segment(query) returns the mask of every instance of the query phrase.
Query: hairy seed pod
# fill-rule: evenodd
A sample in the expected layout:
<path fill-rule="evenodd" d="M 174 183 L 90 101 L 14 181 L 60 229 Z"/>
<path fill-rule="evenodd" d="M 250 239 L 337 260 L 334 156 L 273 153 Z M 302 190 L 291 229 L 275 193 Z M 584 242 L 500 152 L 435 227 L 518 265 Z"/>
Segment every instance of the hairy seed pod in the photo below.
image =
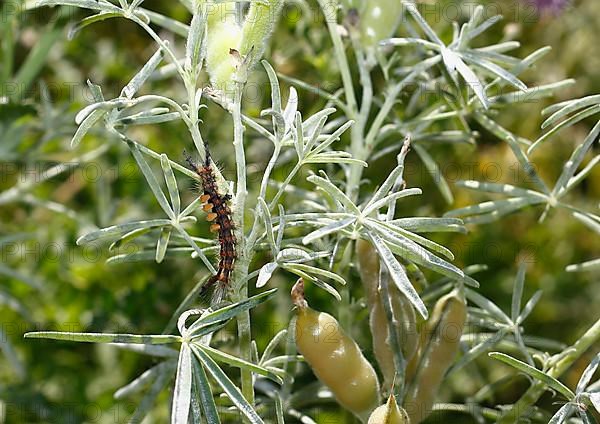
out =
<path fill-rule="evenodd" d="M 467 316 L 467 310 L 464 296 L 457 288 L 437 301 L 432 314 L 425 327 L 418 350 L 418 360 L 413 361 L 412 372 L 414 377 L 410 384 L 404 400 L 404 406 L 407 411 L 412 423 L 417 424 L 423 421 L 430 414 L 439 387 L 447 370 L 452 364 L 459 349 L 460 338 L 463 331 Z"/>
<path fill-rule="evenodd" d="M 345 333 L 335 318 L 328 314 L 311 309 L 304 298 L 304 286 L 301 278 L 293 287 L 291 295 L 293 302 L 297 307 L 297 316 L 295 326 L 295 339 L 297 348 L 320 381 L 330 389 L 340 404 L 365 421 L 369 414 L 379 403 L 379 385 L 376 373 L 371 365 L 365 358 L 356 342 Z"/>
<path fill-rule="evenodd" d="M 385 309 L 378 289 L 380 263 L 377 252 L 370 242 L 361 239 L 356 242 L 356 252 L 360 275 L 367 298 L 369 310 L 369 321 L 372 337 L 374 354 L 384 378 L 385 386 L 389 388 L 392 386 L 396 371 L 394 361 L 394 354 L 390 347 L 389 334 L 389 324 Z M 397 327 L 403 354 L 405 360 L 409 361 L 415 354 L 418 346 L 418 336 L 415 311 L 408 299 L 399 290 L 394 284 L 390 284 L 389 289 L 391 301 L 393 320 Z"/>
<path fill-rule="evenodd" d="M 267 42 L 274 28 L 283 5 L 283 0 L 266 0 L 262 1 L 253 1 L 251 3 L 242 28 L 242 37 L 240 47 L 240 53 L 245 56 L 251 53 L 254 59 L 253 62 L 258 61 L 262 55 L 267 44 Z"/>
<path fill-rule="evenodd" d="M 212 3 L 207 6 L 207 40 L 206 65 L 210 80 L 213 87 L 226 93 L 233 90 L 232 78 L 236 70 L 236 65 L 230 53 L 231 49 L 238 50 L 242 36 L 242 29 L 237 23 L 235 17 L 235 11 L 230 3 L 224 3 Z"/>
<path fill-rule="evenodd" d="M 368 424 L 410 424 L 410 420 L 405 410 L 397 405 L 394 395 L 392 393 L 385 404 L 380 406 L 373 411 L 369 417 Z"/>

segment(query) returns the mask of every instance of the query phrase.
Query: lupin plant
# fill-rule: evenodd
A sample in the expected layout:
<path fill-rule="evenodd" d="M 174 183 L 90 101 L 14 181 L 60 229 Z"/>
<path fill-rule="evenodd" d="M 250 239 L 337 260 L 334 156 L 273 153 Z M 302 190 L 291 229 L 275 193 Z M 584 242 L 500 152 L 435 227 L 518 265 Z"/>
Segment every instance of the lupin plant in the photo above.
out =
<path fill-rule="evenodd" d="M 592 408 L 599 408 L 598 385 L 591 382 L 599 361 L 595 356 L 573 391 L 558 378 L 600 338 L 600 320 L 570 347 L 524 333 L 522 325 L 540 298 L 538 292 L 521 308 L 526 268 L 517 273 L 510 315 L 478 292 L 480 283 L 473 277 L 483 266 L 458 267 L 449 248 L 423 235 L 436 232 L 466 233 L 465 223 L 486 223 L 532 205 L 543 205 L 542 221 L 551 208 L 563 208 L 595 232 L 600 232 L 600 217 L 565 200 L 565 195 L 588 176 L 598 162 L 597 156 L 579 170 L 600 132 L 599 122 L 572 154 L 552 190 L 538 174 L 528 156 L 553 134 L 597 113 L 600 102 L 596 95 L 548 107 L 547 132 L 534 142 L 518 136 L 495 120 L 504 107 L 552 96 L 572 79 L 528 88 L 520 77 L 549 51 L 544 47 L 521 59 L 507 54 L 520 45 L 512 40 L 477 48 L 474 41 L 500 20 L 498 16 L 486 18 L 482 7 L 475 8 L 467 23 L 453 23 L 451 37 L 439 35 L 412 1 L 317 1 L 332 45 L 330 54 L 338 68 L 342 87 L 330 92 L 278 71 L 267 49 L 283 6 L 283 0 L 231 1 L 181 0 L 191 19 L 183 23 L 152 10 L 143 0 L 42 0 L 26 7 L 75 6 L 92 12 L 69 31 L 72 37 L 96 22 L 122 17 L 143 29 L 155 48 L 147 61 L 115 98 L 110 98 L 100 85 L 87 81 L 93 100 L 76 115 L 71 147 L 80 150 L 89 131 L 98 127 L 128 148 L 164 216 L 146 217 L 85 232 L 76 242 L 81 246 L 103 241 L 114 254 L 108 262 L 156 261 L 177 257 L 195 261 L 203 277 L 181 302 L 160 334 L 82 333 L 48 331 L 30 332 L 25 337 L 101 343 L 155 357 L 156 363 L 114 394 L 116 400 L 144 393 L 129 422 L 141 422 L 165 401 L 158 395 L 171 386 L 170 421 L 175 424 L 194 422 L 319 422 L 313 415 L 323 401 L 347 411 L 346 422 L 418 424 L 443 411 L 470 413 L 477 422 L 514 423 L 524 416 L 534 421 L 568 422 L 575 413 L 584 422 L 594 422 Z M 421 194 L 405 171 L 408 153 L 417 155 L 447 204 L 455 198 L 429 148 L 434 143 L 475 144 L 478 134 L 472 123 L 507 144 L 536 189 L 468 180 L 459 186 L 509 197 L 453 210 L 443 217 L 399 216 L 396 203 Z M 435 403 L 449 375 L 468 371 L 474 360 L 487 360 L 485 353 L 532 377 L 532 385 L 515 404 L 471 408 L 468 404 Z M 250 309 L 272 302 L 276 292 L 292 289 L 288 329 L 276 333 L 260 354 L 252 330 Z M 190 154 L 190 166 L 137 140 L 136 126 L 179 122 L 187 128 L 188 139 L 175 141 Z M 360 343 L 344 315 L 363 304 L 351 304 L 350 289 L 362 281 L 374 356 Z M 268 80 L 270 100 L 258 116 L 244 109 L 248 80 L 258 73 Z M 232 131 L 215 141 L 204 137 L 212 122 L 201 120 L 204 107 L 228 114 Z M 271 154 L 259 179 L 250 181 L 247 155 L 251 142 L 265 144 Z M 339 318 L 309 308 L 303 286 L 320 288 L 341 312 Z M 210 149 L 218 143 L 233 151 L 235 172 L 232 181 L 214 164 Z M 382 156 L 394 157 L 394 167 L 383 180 L 365 184 L 365 170 Z M 554 415 L 533 406 L 546 389 L 560 393 L 567 401 Z M 180 185 L 189 179 L 199 182 L 204 192 L 188 204 L 183 204 Z M 151 81 L 172 77 L 178 88 L 171 92 L 142 94 Z M 214 339 L 229 322 L 236 322 L 236 338 L 233 346 L 214 345 Z M 202 214 L 212 221 L 218 239 L 192 235 Z M 320 110 L 301 108 L 301 92 L 310 92 L 323 98 Z M 216 280 L 224 291 L 211 299 L 199 297 Z M 598 260 L 567 267 L 568 271 L 597 269 Z M 0 200 L 17 200 L 21 185 L 0 194 Z M 124 255 L 118 248 L 138 241 L 141 249 Z M 312 371 L 312 384 L 300 385 L 307 367 Z M 264 290 L 265 284 L 287 280 L 287 286 Z M 480 393 L 488 393 L 498 389 L 490 382 Z M 290 84 L 285 102 L 281 82 Z M 222 257 L 217 267 L 211 258 L 216 252 Z M 164 31 L 172 32 L 171 42 L 164 39 Z M 428 282 L 437 273 L 442 279 Z"/>

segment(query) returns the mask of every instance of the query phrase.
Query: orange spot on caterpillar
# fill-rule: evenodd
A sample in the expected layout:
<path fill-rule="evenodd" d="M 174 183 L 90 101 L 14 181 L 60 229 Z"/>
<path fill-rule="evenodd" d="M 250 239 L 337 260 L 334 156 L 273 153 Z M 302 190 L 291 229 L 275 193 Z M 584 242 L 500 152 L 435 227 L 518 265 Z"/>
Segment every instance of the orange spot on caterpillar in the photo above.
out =
<path fill-rule="evenodd" d="M 196 164 L 189 156 L 186 158 L 192 170 L 200 177 L 203 194 L 200 197 L 200 201 L 204 204 L 202 208 L 207 213 L 207 221 L 216 221 L 210 225 L 210 231 L 218 233 L 218 238 L 220 246 L 219 258 L 220 257 L 217 273 L 207 280 L 207 283 L 203 286 L 203 291 L 215 286 L 212 299 L 213 303 L 220 301 L 227 290 L 229 286 L 231 273 L 233 272 L 236 255 L 236 240 L 233 230 L 234 226 L 230 208 L 227 203 L 232 198 L 228 194 L 220 195 L 216 182 L 216 178 L 213 171 L 208 145 L 205 143 L 206 158 L 203 165 Z"/>

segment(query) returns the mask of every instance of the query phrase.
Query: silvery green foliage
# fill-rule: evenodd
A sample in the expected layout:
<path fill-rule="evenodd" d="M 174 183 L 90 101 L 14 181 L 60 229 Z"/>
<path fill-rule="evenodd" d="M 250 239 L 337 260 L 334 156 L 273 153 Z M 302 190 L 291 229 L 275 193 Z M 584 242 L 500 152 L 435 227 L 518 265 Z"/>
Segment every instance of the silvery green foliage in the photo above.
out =
<path fill-rule="evenodd" d="M 521 326 L 539 299 L 538 292 L 521 308 L 525 269 L 521 268 L 517 277 L 510 316 L 475 290 L 479 284 L 470 276 L 475 268 L 460 269 L 452 264 L 452 251 L 422 235 L 439 231 L 466 232 L 461 215 L 468 222 L 487 222 L 530 205 L 544 205 L 546 209 L 563 207 L 595 231 L 600 227 L 598 217 L 560 201 L 566 193 L 586 176 L 597 161 L 577 173 L 585 154 L 600 133 L 600 122 L 573 154 L 552 190 L 537 174 L 523 148 L 535 149 L 544 139 L 531 143 L 500 126 L 494 119 L 496 112 L 507 106 L 552 95 L 554 91 L 573 82 L 569 80 L 528 89 L 518 77 L 548 52 L 543 48 L 520 60 L 506 53 L 519 45 L 511 41 L 473 49 L 469 43 L 499 21 L 499 16 L 484 20 L 482 7 L 461 27 L 455 25 L 451 43 L 444 43 L 411 2 L 405 2 L 408 37 L 387 39 L 381 43 L 396 50 L 390 58 L 377 57 L 386 79 L 384 92 L 375 93 L 372 72 L 375 65 L 357 40 L 349 41 L 357 62 L 351 64 L 336 19 L 326 20 L 344 87 L 332 94 L 288 76 L 278 75 L 267 60 L 262 63 L 271 87 L 271 103 L 258 119 L 242 114 L 243 79 L 237 81 L 234 96 L 198 88 L 205 53 L 206 31 L 204 2 L 181 1 L 194 16 L 187 25 L 142 7 L 142 1 L 72 0 L 43 0 L 34 6 L 77 6 L 94 12 L 72 29 L 70 36 L 96 22 L 113 18 L 126 18 L 144 29 L 156 47 L 147 62 L 114 99 L 106 99 L 100 86 L 88 83 L 95 100 L 76 115 L 77 128 L 70 145 L 77 149 L 89 131 L 100 125 L 127 146 L 165 216 L 97 228 L 80 237 L 77 243 L 110 242 L 109 251 L 138 238 L 144 249 L 132 254 L 111 256 L 110 262 L 154 260 L 158 263 L 175 255 L 198 258 L 206 276 L 186 297 L 161 335 L 100 334 L 39 332 L 27 334 L 31 337 L 112 344 L 159 358 L 158 363 L 114 394 L 118 398 L 145 391 L 131 422 L 138 422 L 152 409 L 159 393 L 174 380 L 171 423 L 218 422 L 234 408 L 252 423 L 263 423 L 259 413 L 274 409 L 279 423 L 286 417 L 312 422 L 299 408 L 332 396 L 309 385 L 292 394 L 295 355 L 291 331 L 277 333 L 260 356 L 251 338 L 249 310 L 272 296 L 274 289 L 248 298 L 247 285 L 255 278 L 258 289 L 265 285 L 275 272 L 291 272 L 315 284 L 341 302 L 349 302 L 345 287 L 350 261 L 345 253 L 358 237 L 373 243 L 383 264 L 382 291 L 392 282 L 404 293 L 423 318 L 428 317 L 427 302 L 453 285 L 465 286 L 471 304 L 470 317 L 483 331 L 474 334 L 472 346 L 465 345 L 465 354 L 452 371 L 458 371 L 482 353 L 507 344 L 526 361 L 495 353 L 500 358 L 564 395 L 570 401 L 558 415 L 564 419 L 585 399 L 598 399 L 587 386 L 598 363 L 594 361 L 574 394 L 552 375 L 533 366 L 541 350 L 556 348 L 550 341 L 526 337 Z M 189 231 L 200 203 L 196 200 L 185 206 L 180 200 L 178 178 L 199 178 L 176 161 L 135 141 L 128 130 L 136 125 L 183 121 L 199 158 L 205 158 L 199 113 L 208 100 L 231 114 L 234 128 L 232 137 L 237 171 L 234 187 L 216 170 L 219 188 L 234 195 L 233 211 L 239 245 L 232 302 L 203 310 L 190 308 L 208 275 L 216 272 L 208 256 L 218 249 L 214 241 L 191 236 Z M 507 198 L 456 210 L 441 218 L 395 216 L 397 200 L 422 193 L 404 180 L 404 160 L 412 146 L 447 201 L 452 203 L 453 195 L 428 147 L 441 142 L 474 143 L 477 135 L 468 125 L 467 116 L 508 144 L 534 183 L 535 189 L 468 181 L 461 185 L 482 191 L 505 194 Z M 247 190 L 244 127 L 271 143 L 272 155 L 256 190 Z M 363 170 L 379 156 L 398 151 L 397 165 L 372 194 L 360 191 Z M 593 97 L 553 107 L 548 127 L 566 118 L 553 132 L 595 112 L 599 101 Z M 212 335 L 233 318 L 237 318 L 240 358 L 210 346 Z M 177 77 L 186 89 L 181 99 L 157 94 L 137 94 L 150 79 Z M 309 116 L 298 108 L 298 89 L 316 92 L 326 100 L 325 108 Z M 411 283 L 415 275 L 422 276 L 422 267 L 445 277 L 420 296 Z M 158 35 L 151 24 L 173 32 L 184 49 L 177 49 Z M 259 269 L 249 269 L 252 259 L 258 250 L 271 252 L 271 260 Z M 400 96 L 414 88 L 401 120 L 393 112 Z M 295 164 L 282 182 L 273 179 L 273 170 L 285 162 Z M 240 382 L 231 380 L 217 362 L 241 369 Z M 300 171 L 310 166 L 311 192 L 303 188 Z M 358 98 L 350 69 L 358 69 L 362 93 Z M 280 79 L 293 83 L 285 103 L 282 99 Z M 215 387 L 229 399 L 226 408 L 216 402 Z M 253 212 L 253 226 L 245 228 L 244 213 Z M 238 77 L 248 74 L 242 57 Z M 276 348 L 284 343 L 285 355 L 273 355 Z M 395 354 L 401 356 L 399 345 L 392 345 Z M 290 237 L 290 228 L 302 236 Z M 443 86 L 442 97 L 434 88 Z M 580 355 L 583 347 L 572 347 Z"/>

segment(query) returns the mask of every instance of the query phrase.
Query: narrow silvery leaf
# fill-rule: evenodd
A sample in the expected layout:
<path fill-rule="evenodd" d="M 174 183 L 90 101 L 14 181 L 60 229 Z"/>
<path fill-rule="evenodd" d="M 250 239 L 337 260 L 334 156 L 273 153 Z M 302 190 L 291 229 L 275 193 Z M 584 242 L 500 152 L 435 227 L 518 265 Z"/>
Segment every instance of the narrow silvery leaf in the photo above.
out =
<path fill-rule="evenodd" d="M 418 10 L 415 3 L 411 1 L 405 3 L 405 7 L 421 28 L 425 33 L 430 40 L 436 43 L 441 46 L 444 46 L 443 42 L 439 38 L 436 33 L 429 25 L 421 15 Z"/>
<path fill-rule="evenodd" d="M 527 90 L 527 86 L 521 81 L 512 74 L 499 66 L 474 54 L 472 54 L 465 52 L 461 52 L 462 57 L 467 60 L 471 63 L 484 69 L 492 73 L 519 89 L 523 91 Z"/>
<path fill-rule="evenodd" d="M 111 343 L 111 346 L 114 346 L 120 349 L 147 355 L 156 357 L 165 358 L 176 358 L 179 356 L 179 352 L 172 348 L 162 345 L 139 344 L 123 343 Z"/>
<path fill-rule="evenodd" d="M 25 338 L 37 338 L 68 341 L 75 342 L 110 343 L 123 343 L 156 344 L 165 344 L 180 342 L 180 337 L 171 335 L 143 335 L 127 334 L 105 333 L 92 333 L 70 332 L 44 331 L 39 332 L 31 332 L 23 334 Z"/>
<path fill-rule="evenodd" d="M 100 86 L 95 84 L 90 80 L 88 79 L 86 82 L 89 89 L 94 99 L 94 101 L 99 103 L 105 101 L 104 96 L 103 98 L 102 90 Z"/>
<path fill-rule="evenodd" d="M 600 103 L 600 95 L 593 95 L 569 101 L 567 104 L 544 121 L 542 124 L 542 129 L 552 125 L 564 118 L 568 115 L 574 112 Z M 549 110 L 550 108 L 545 109 Z"/>
<path fill-rule="evenodd" d="M 170 164 L 168 157 L 164 153 L 161 156 L 161 165 L 164 175 L 166 184 L 168 189 L 173 210 L 176 216 L 179 216 L 180 214 L 181 203 L 176 179 Z"/>
<path fill-rule="evenodd" d="M 177 369 L 175 385 L 174 389 L 171 416 L 171 424 L 187 424 L 191 402 L 192 376 L 192 353 L 188 343 L 184 341 L 181 345 L 180 354 Z"/>
<path fill-rule="evenodd" d="M 206 30 L 206 17 L 201 6 L 200 5 L 195 12 L 192 19 L 188 36 L 186 43 L 186 53 L 185 66 L 188 71 L 197 72 L 197 67 L 201 64 L 202 58 L 202 49 L 204 34 Z"/>
<path fill-rule="evenodd" d="M 497 319 L 499 322 L 507 324 L 512 326 L 513 323 L 509 317 L 496 305 L 488 299 L 481 295 L 477 292 L 467 288 L 465 291 L 465 293 L 468 299 Z"/>
<path fill-rule="evenodd" d="M 582 374 L 576 388 L 576 393 L 581 393 L 586 389 L 600 364 L 600 353 L 594 357 L 590 363 L 586 368 Z"/>
<path fill-rule="evenodd" d="M 199 345 L 195 342 L 194 349 L 202 350 L 214 359 L 218 361 L 226 363 L 231 366 L 246 369 L 252 372 L 266 377 L 279 384 L 283 384 L 281 378 L 269 370 L 263 367 L 224 352 L 213 348 L 207 345 Z"/>
<path fill-rule="evenodd" d="M 572 264 L 567 266 L 566 269 L 567 272 L 574 272 L 593 271 L 600 270 L 600 258 L 596 259 L 577 264 Z"/>
<path fill-rule="evenodd" d="M 315 257 L 304 250 L 299 248 L 287 248 L 280 251 L 275 259 L 279 262 L 300 261 L 305 261 L 310 260 Z"/>
<path fill-rule="evenodd" d="M 171 234 L 171 227 L 163 227 L 159 238 L 157 242 L 155 260 L 158 264 L 162 262 L 165 256 Z"/>
<path fill-rule="evenodd" d="M 130 99 L 134 98 L 133 97 L 161 62 L 163 58 L 163 52 L 161 47 L 148 61 L 142 68 L 131 80 L 123 89 L 120 96 Z"/>
<path fill-rule="evenodd" d="M 345 228 L 356 222 L 356 218 L 352 217 L 340 221 L 336 221 L 323 227 L 316 230 L 307 235 L 302 239 L 302 243 L 306 245 L 325 236 L 330 234 L 339 232 Z"/>
<path fill-rule="evenodd" d="M 477 97 L 485 109 L 489 109 L 489 103 L 485 93 L 483 84 L 476 75 L 462 60 L 457 54 L 448 49 L 444 48 L 441 53 L 443 61 L 450 74 L 456 71 L 462 76 L 464 80 L 474 92 Z"/>
<path fill-rule="evenodd" d="M 193 360 L 194 388 L 200 399 L 202 408 L 208 424 L 220 424 L 220 420 L 210 384 L 205 372 L 197 358 L 194 355 Z"/>
<path fill-rule="evenodd" d="M 170 369 L 169 371 L 161 371 L 158 376 L 147 393 L 144 396 L 138 405 L 134 413 L 130 418 L 129 423 L 134 424 L 141 423 L 145 417 L 155 405 L 156 399 L 161 392 L 172 377 Z"/>
<path fill-rule="evenodd" d="M 388 268 L 391 276 L 396 285 L 399 289 L 408 299 L 423 318 L 424 319 L 428 319 L 428 312 L 426 307 L 408 278 L 402 266 L 398 261 L 382 239 L 376 233 L 368 233 L 370 239 L 378 252 L 380 257 Z"/>
<path fill-rule="evenodd" d="M 549 375 L 519 360 L 499 352 L 491 352 L 489 356 L 507 364 L 545 384 L 550 388 L 562 394 L 567 400 L 573 400 L 575 396 L 573 392 L 561 382 Z"/>
<path fill-rule="evenodd" d="M 262 197 L 259 197 L 258 204 L 260 211 L 262 217 L 265 225 L 265 230 L 267 235 L 267 239 L 269 243 L 269 247 L 271 248 L 271 252 L 273 256 L 277 256 L 277 248 L 273 231 L 273 225 L 270 211 L 268 206 Z"/>
<path fill-rule="evenodd" d="M 543 293 L 543 291 L 542 290 L 538 290 L 529 300 L 524 307 L 516 321 L 520 325 L 529 315 L 541 297 Z"/>
<path fill-rule="evenodd" d="M 600 121 L 598 121 L 584 140 L 574 151 L 565 165 L 553 191 L 553 194 L 560 194 L 565 188 L 570 179 L 571 179 L 583 161 L 587 152 L 588 152 L 593 143 L 596 142 L 600 133 Z"/>
<path fill-rule="evenodd" d="M 521 310 L 521 305 L 524 286 L 526 269 L 526 264 L 524 261 L 520 263 L 513 290 L 511 305 L 511 318 L 514 323 L 517 319 Z"/>
<path fill-rule="evenodd" d="M 572 403 L 567 403 L 560 408 L 551 418 L 548 422 L 548 424 L 560 424 L 564 423 L 567 418 L 574 412 L 575 407 Z"/>
<path fill-rule="evenodd" d="M 376 228 L 382 233 L 386 233 L 388 232 L 398 238 L 402 239 L 406 238 L 426 248 L 443 255 L 451 260 L 454 260 L 454 255 L 449 249 L 435 242 L 419 235 L 390 224 L 384 221 L 377 221 L 373 219 L 368 219 L 369 224 Z"/>
<path fill-rule="evenodd" d="M 328 180 L 318 176 L 314 175 L 307 178 L 308 181 L 316 185 L 331 196 L 334 199 L 339 202 L 344 208 L 353 213 L 360 214 L 359 210 L 353 202 L 338 188 L 334 185 Z"/>
<path fill-rule="evenodd" d="M 287 335 L 287 330 L 283 329 L 276 334 L 269 342 L 265 348 L 263 352 L 262 356 L 259 362 L 262 365 L 264 365 L 264 362 L 271 357 L 271 355 L 276 347 L 284 340 Z"/>
<path fill-rule="evenodd" d="M 461 180 L 456 182 L 456 185 L 461 187 L 484 192 L 505 194 L 510 195 L 515 197 L 519 196 L 528 197 L 530 196 L 542 199 L 547 199 L 544 194 L 531 190 L 525 189 L 508 184 L 482 182 L 471 180 Z"/>
<path fill-rule="evenodd" d="M 447 373 L 448 376 L 458 371 L 485 352 L 495 347 L 500 342 L 501 342 L 511 329 L 508 328 L 503 328 L 492 336 L 487 338 L 470 349 L 456 362 L 452 366 Z"/>
<path fill-rule="evenodd" d="M 595 407 L 596 411 L 600 413 L 600 392 L 593 392 L 595 393 L 590 393 L 589 396 L 590 401 L 594 407 Z"/>
<path fill-rule="evenodd" d="M 325 278 L 330 279 L 342 285 L 346 285 L 344 278 L 330 271 L 304 264 L 295 263 L 293 264 L 289 263 L 285 265 L 287 269 L 291 269 L 300 270 L 306 273 L 313 275 L 317 275 Z"/>
<path fill-rule="evenodd" d="M 71 148 L 76 148 L 83 138 L 92 127 L 105 116 L 108 111 L 103 109 L 97 109 L 92 112 L 82 121 L 77 130 L 71 141 Z"/>
<path fill-rule="evenodd" d="M 426 169 L 434 181 L 436 186 L 448 204 L 452 204 L 454 200 L 452 192 L 438 165 L 426 149 L 417 143 L 412 144 L 412 146 L 423 162 Z"/>
<path fill-rule="evenodd" d="M 137 145 L 131 143 L 127 143 L 140 169 L 144 175 L 148 184 L 154 195 L 157 201 L 163 210 L 172 220 L 177 219 L 163 192 L 153 172 L 141 153 Z"/>
<path fill-rule="evenodd" d="M 410 188 L 395 192 L 375 202 L 369 204 L 362 212 L 363 216 L 368 216 L 374 212 L 376 212 L 381 208 L 386 206 L 391 207 L 393 203 L 400 199 L 404 197 L 423 194 L 421 188 Z"/>
<path fill-rule="evenodd" d="M 217 382 L 234 404 L 247 419 L 251 424 L 263 424 L 263 421 L 250 404 L 246 400 L 240 391 L 224 372 L 219 367 L 210 356 L 198 348 L 194 349 L 194 353 L 208 372 Z"/>
<path fill-rule="evenodd" d="M 101 229 L 87 234 L 77 239 L 76 244 L 81 245 L 100 240 L 117 238 L 123 234 L 136 230 L 146 228 L 160 227 L 163 226 L 168 225 L 172 222 L 167 219 L 154 219 L 156 220 L 139 221 L 123 224 L 116 225 Z"/>
<path fill-rule="evenodd" d="M 296 114 L 298 107 L 298 95 L 296 90 L 294 87 L 290 87 L 289 95 L 287 101 L 286 106 L 283 112 L 283 117 L 285 124 L 285 133 L 289 132 L 293 126 Z"/>
<path fill-rule="evenodd" d="M 304 139 L 304 135 L 302 123 L 302 117 L 300 112 L 296 112 L 295 117 L 295 130 L 292 134 L 294 141 L 294 146 L 296 150 L 297 155 L 300 160 L 304 159 L 305 154 Z"/>
<path fill-rule="evenodd" d="M 281 98 L 281 93 L 278 78 L 277 80 L 277 75 L 273 68 L 268 61 L 262 60 L 261 62 L 267 73 L 271 88 L 271 93 L 272 109 L 275 113 L 283 115 L 282 105 Z"/>
<path fill-rule="evenodd" d="M 94 23 L 106 20 L 107 19 L 119 17 L 123 16 L 123 13 L 113 12 L 102 12 L 92 16 L 87 17 L 83 19 L 76 25 L 69 30 L 68 35 L 68 39 L 71 40 L 77 35 L 77 33 L 86 27 Z"/>
<path fill-rule="evenodd" d="M 275 288 L 261 293 L 244 300 L 224 307 L 208 313 L 204 315 L 188 328 L 190 333 L 194 333 L 199 328 L 203 326 L 227 320 L 246 310 L 253 308 L 274 296 L 277 289 Z"/>
<path fill-rule="evenodd" d="M 411 217 L 409 218 L 400 218 L 389 222 L 390 225 L 396 225 L 408 231 L 419 233 L 438 232 L 456 232 L 467 233 L 466 229 L 462 220 L 457 218 L 440 218 L 418 217 Z"/>
<path fill-rule="evenodd" d="M 322 289 L 326 292 L 334 297 L 338 301 L 342 300 L 341 296 L 337 290 L 334 287 L 318 278 L 315 277 L 301 270 L 296 267 L 297 264 L 283 264 L 282 268 L 304 279 L 305 282 L 310 282 L 316 286 Z"/>
<path fill-rule="evenodd" d="M 275 262 L 269 262 L 261 267 L 257 280 L 256 285 L 257 288 L 260 288 L 267 284 L 271 277 L 274 271 L 278 268 L 278 264 Z"/>
<path fill-rule="evenodd" d="M 37 7 L 46 6 L 54 6 L 58 5 L 71 6 L 95 10 L 102 12 L 109 12 L 122 13 L 121 9 L 105 1 L 91 0 L 42 0 L 36 3 Z"/>
<path fill-rule="evenodd" d="M 165 363 L 163 362 L 145 371 L 140 375 L 132 381 L 126 385 L 120 388 L 114 393 L 113 397 L 118 400 L 120 400 L 137 393 L 141 392 L 145 387 L 153 382 L 157 378 L 160 373 L 165 367 Z"/>
<path fill-rule="evenodd" d="M 346 122 L 337 129 L 329 136 L 328 136 L 326 140 L 321 143 L 315 148 L 313 149 L 312 154 L 316 154 L 321 152 L 327 148 L 334 142 L 340 139 L 340 136 L 349 128 L 355 123 L 351 120 Z"/>

